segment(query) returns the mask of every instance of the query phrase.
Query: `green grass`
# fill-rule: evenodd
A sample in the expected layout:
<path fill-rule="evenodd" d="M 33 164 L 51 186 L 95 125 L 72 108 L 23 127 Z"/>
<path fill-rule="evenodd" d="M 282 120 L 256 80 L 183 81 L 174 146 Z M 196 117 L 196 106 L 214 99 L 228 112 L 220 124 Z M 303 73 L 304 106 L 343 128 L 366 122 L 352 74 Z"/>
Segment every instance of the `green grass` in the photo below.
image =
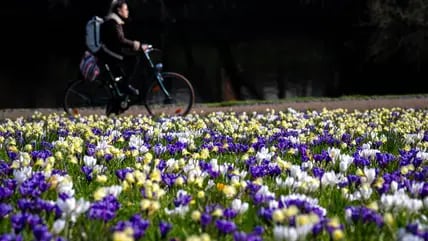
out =
<path fill-rule="evenodd" d="M 319 102 L 332 101 L 351 100 L 365 100 L 386 99 L 409 98 L 427 98 L 428 94 L 422 94 L 392 95 L 349 95 L 337 97 L 318 97 L 314 96 L 298 97 L 292 97 L 283 99 L 267 100 L 256 100 L 252 99 L 246 100 L 236 100 L 216 102 L 204 103 L 201 104 L 211 107 L 225 107 L 236 106 L 249 105 L 268 104 L 272 104 L 292 102 L 312 102 L 314 101 Z"/>

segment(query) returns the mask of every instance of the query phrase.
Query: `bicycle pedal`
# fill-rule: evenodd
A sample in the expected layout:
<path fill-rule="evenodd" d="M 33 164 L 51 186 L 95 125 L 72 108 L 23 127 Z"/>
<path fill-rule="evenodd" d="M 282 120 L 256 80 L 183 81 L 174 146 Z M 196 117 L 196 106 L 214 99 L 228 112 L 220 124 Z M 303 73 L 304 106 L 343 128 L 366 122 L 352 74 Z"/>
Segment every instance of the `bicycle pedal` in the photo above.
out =
<path fill-rule="evenodd" d="M 121 101 L 120 106 L 122 109 L 126 109 L 128 106 L 128 102 L 126 101 Z"/>

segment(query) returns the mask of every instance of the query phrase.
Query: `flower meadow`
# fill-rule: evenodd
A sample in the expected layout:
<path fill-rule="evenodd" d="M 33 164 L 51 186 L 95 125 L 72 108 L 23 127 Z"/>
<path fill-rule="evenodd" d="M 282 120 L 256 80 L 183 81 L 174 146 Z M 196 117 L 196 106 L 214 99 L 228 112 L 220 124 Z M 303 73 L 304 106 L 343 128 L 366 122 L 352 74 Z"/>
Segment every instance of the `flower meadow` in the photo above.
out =
<path fill-rule="evenodd" d="M 293 109 L 278 111 L 268 109 L 262 113 L 215 112 L 202 115 L 195 113 L 182 117 L 119 116 L 111 118 L 101 115 L 75 116 L 36 113 L 30 118 L 5 119 L 0 121 L 0 240 L 175 240 L 201 241 L 216 240 L 250 241 L 263 240 L 428 240 L 428 110 L 392 108 L 387 110 L 382 108 L 363 111 L 340 109 L 316 111 L 297 111 Z"/>

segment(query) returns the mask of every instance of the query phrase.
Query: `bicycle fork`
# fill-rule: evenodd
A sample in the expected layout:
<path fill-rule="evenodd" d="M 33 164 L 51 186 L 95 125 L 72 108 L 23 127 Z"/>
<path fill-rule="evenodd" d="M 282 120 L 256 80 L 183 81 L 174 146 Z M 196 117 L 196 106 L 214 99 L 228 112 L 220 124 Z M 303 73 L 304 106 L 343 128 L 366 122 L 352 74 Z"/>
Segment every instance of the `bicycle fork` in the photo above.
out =
<path fill-rule="evenodd" d="M 156 75 L 158 82 L 159 85 L 163 93 L 165 94 L 166 98 L 164 101 L 164 104 L 171 104 L 173 101 L 173 99 L 170 94 L 166 88 L 164 84 L 164 80 L 161 74 L 162 73 L 157 72 Z"/>

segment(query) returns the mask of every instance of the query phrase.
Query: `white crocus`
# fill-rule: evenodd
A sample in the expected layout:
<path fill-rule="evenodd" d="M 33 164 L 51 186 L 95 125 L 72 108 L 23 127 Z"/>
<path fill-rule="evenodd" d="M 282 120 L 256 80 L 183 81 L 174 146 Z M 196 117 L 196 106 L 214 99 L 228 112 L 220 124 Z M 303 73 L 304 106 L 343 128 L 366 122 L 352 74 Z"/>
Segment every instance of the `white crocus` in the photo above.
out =
<path fill-rule="evenodd" d="M 269 152 L 269 149 L 265 147 L 262 147 L 261 150 L 256 153 L 256 158 L 259 164 L 262 160 L 266 160 L 265 159 L 270 161 L 272 157 L 274 154 L 273 152 Z"/>
<path fill-rule="evenodd" d="M 340 162 L 339 167 L 341 172 L 346 172 L 349 167 L 353 162 L 353 158 L 354 159 L 352 156 L 345 154 L 343 155 L 341 155 L 339 159 L 340 159 Z"/>
<path fill-rule="evenodd" d="M 336 148 L 332 147 L 334 148 L 329 147 L 327 151 L 330 157 L 331 158 L 333 163 L 337 163 L 335 162 L 340 159 L 341 154 L 340 153 L 340 149 Z"/>
<path fill-rule="evenodd" d="M 422 209 L 424 204 L 423 204 L 422 200 L 410 198 L 405 192 L 402 188 L 400 190 L 391 195 L 383 194 L 382 195 L 380 201 L 381 199 L 381 204 L 384 209 L 388 211 L 392 210 L 395 211 L 405 210 L 412 213 L 415 213 Z"/>
<path fill-rule="evenodd" d="M 419 151 L 416 155 L 416 158 L 419 158 L 423 160 L 421 161 L 428 161 L 428 152 Z"/>
<path fill-rule="evenodd" d="M 338 183 L 338 179 L 339 180 L 334 171 L 330 171 L 325 173 L 324 174 L 321 179 L 321 182 L 323 186 L 334 186 Z"/>
<path fill-rule="evenodd" d="M 98 142 L 96 148 L 96 150 L 105 150 L 113 146 L 107 143 L 109 143 L 108 137 L 101 137 L 101 138 Z"/>
<path fill-rule="evenodd" d="M 121 193 L 123 189 L 122 186 L 116 185 L 112 185 L 114 186 L 106 187 L 105 188 L 106 195 L 112 195 L 117 198 L 118 198 Z"/>
<path fill-rule="evenodd" d="M 27 180 L 28 179 L 32 176 L 33 172 L 31 167 L 23 167 L 19 169 L 13 171 L 14 179 L 15 180 L 20 184 Z"/>
<path fill-rule="evenodd" d="M 279 226 L 275 226 L 273 230 L 274 240 L 279 241 L 297 241 L 298 239 L 298 235 L 296 229 L 291 227 Z"/>
<path fill-rule="evenodd" d="M 407 133 L 404 137 L 405 143 L 410 144 L 418 143 L 421 142 L 421 141 L 424 136 L 425 135 L 421 132 L 418 133 L 408 134 Z"/>
<path fill-rule="evenodd" d="M 189 211 L 189 206 L 186 205 L 186 206 L 181 205 L 179 206 L 174 209 L 170 210 L 167 208 L 164 209 L 166 214 L 169 215 L 179 215 L 180 217 L 184 217 Z"/>
<path fill-rule="evenodd" d="M 132 147 L 137 149 L 141 153 L 145 153 L 149 150 L 148 149 L 144 144 L 144 140 L 141 139 L 141 137 L 133 135 L 130 138 L 129 143 L 129 147 Z"/>
<path fill-rule="evenodd" d="M 267 198 L 270 197 L 271 197 L 275 198 L 275 194 L 269 191 L 269 190 L 268 186 L 264 185 L 262 185 L 262 187 L 257 191 L 256 195 L 260 195 Z"/>
<path fill-rule="evenodd" d="M 350 201 L 352 201 L 361 200 L 362 196 L 361 198 L 361 193 L 362 192 L 358 191 L 353 192 L 355 193 L 349 194 L 350 193 L 346 194 L 346 198 Z"/>
<path fill-rule="evenodd" d="M 60 234 L 63 229 L 64 229 L 66 222 L 64 219 L 59 219 L 55 221 L 52 227 L 52 232 L 55 234 Z"/>
<path fill-rule="evenodd" d="M 57 188 L 56 187 L 58 193 L 64 193 L 68 195 L 69 196 L 74 196 L 75 191 L 73 188 L 73 183 L 69 177 L 68 175 L 66 178 L 60 178 L 58 183 Z"/>
<path fill-rule="evenodd" d="M 280 226 L 275 226 L 273 230 L 275 240 L 280 241 L 284 240 L 285 241 L 290 241 L 305 240 L 306 236 L 310 233 L 313 227 L 313 225 L 309 224 L 310 225 L 305 225 L 296 227 Z"/>
<path fill-rule="evenodd" d="M 370 168 L 364 167 L 364 173 L 365 177 L 361 180 L 365 183 L 371 184 L 375 179 L 376 177 L 376 170 L 374 168 Z"/>
<path fill-rule="evenodd" d="M 422 182 L 413 182 L 411 185 L 410 189 L 410 193 L 415 194 L 413 195 L 418 195 L 422 189 L 424 185 L 424 183 Z"/>
<path fill-rule="evenodd" d="M 398 183 L 396 181 L 392 181 L 390 185 L 390 189 L 392 193 L 395 193 L 398 189 Z"/>
<path fill-rule="evenodd" d="M 236 211 L 237 213 L 241 214 L 245 213 L 248 209 L 249 208 L 249 204 L 246 202 L 242 202 L 242 200 L 238 199 L 234 199 L 231 204 L 232 209 Z"/>
<path fill-rule="evenodd" d="M 424 241 L 424 239 L 418 236 L 414 235 L 411 233 L 405 232 L 407 231 L 402 228 L 400 228 L 398 232 L 398 235 L 397 240 L 400 241 Z"/>
<path fill-rule="evenodd" d="M 303 162 L 301 165 L 304 170 L 311 170 L 313 167 L 313 162 L 309 161 L 305 161 L 307 162 Z"/>
<path fill-rule="evenodd" d="M 63 218 L 70 218 L 71 222 L 76 222 L 77 219 L 80 215 L 88 210 L 90 206 L 90 203 L 82 198 L 81 197 L 78 201 L 73 197 L 69 198 L 65 199 L 67 200 L 58 199 L 57 202 L 58 207 L 61 209 Z"/>
<path fill-rule="evenodd" d="M 95 166 L 97 161 L 94 157 L 85 155 L 83 158 L 85 165 L 91 167 Z"/>
<path fill-rule="evenodd" d="M 365 200 L 368 200 L 371 196 L 373 192 L 372 188 L 367 184 L 363 184 L 360 188 L 361 197 Z"/>
<path fill-rule="evenodd" d="M 107 167 L 103 165 L 95 165 L 93 168 L 93 173 L 97 174 L 101 174 L 106 172 L 107 171 Z"/>
<path fill-rule="evenodd" d="M 302 172 L 301 167 L 298 165 L 292 165 L 290 168 L 290 176 L 293 177 L 297 177 L 303 175 L 301 174 Z"/>

